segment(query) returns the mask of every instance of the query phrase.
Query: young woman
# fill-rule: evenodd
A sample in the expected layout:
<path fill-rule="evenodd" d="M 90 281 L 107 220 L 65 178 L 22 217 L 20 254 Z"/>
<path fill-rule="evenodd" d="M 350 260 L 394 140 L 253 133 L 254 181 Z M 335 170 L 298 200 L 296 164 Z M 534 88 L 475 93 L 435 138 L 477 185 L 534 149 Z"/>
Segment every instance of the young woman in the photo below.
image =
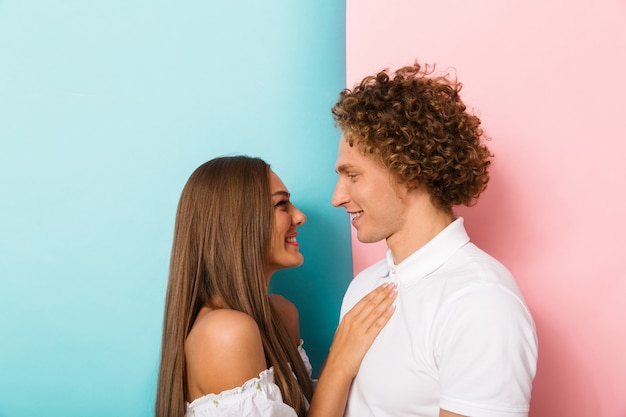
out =
<path fill-rule="evenodd" d="M 338 327 L 325 365 L 314 393 L 310 366 L 300 338 L 297 308 L 284 297 L 268 294 L 269 281 L 276 270 L 302 265 L 303 257 L 299 250 L 296 228 L 306 221 L 305 215 L 292 204 L 288 190 L 280 179 L 263 160 L 244 156 L 215 158 L 196 169 L 183 189 L 177 211 L 164 315 L 162 348 L 156 402 L 156 417 L 209 416 L 285 417 L 342 416 L 349 387 L 368 348 L 392 314 L 396 291 L 394 286 L 378 287 L 346 315 Z"/>

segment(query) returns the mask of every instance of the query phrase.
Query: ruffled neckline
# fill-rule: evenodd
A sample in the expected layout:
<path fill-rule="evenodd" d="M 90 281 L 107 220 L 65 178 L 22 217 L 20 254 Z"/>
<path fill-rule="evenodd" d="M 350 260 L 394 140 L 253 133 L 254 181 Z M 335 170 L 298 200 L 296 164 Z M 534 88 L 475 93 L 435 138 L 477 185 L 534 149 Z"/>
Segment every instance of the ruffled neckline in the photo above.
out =
<path fill-rule="evenodd" d="M 228 402 L 229 399 L 241 400 L 242 396 L 251 395 L 258 391 L 274 384 L 274 380 L 273 367 L 262 371 L 258 377 L 251 378 L 242 385 L 234 388 L 223 391 L 218 394 L 208 394 L 196 399 L 190 403 L 186 403 L 187 407 L 198 407 L 208 403 L 211 404 L 223 403 Z"/>

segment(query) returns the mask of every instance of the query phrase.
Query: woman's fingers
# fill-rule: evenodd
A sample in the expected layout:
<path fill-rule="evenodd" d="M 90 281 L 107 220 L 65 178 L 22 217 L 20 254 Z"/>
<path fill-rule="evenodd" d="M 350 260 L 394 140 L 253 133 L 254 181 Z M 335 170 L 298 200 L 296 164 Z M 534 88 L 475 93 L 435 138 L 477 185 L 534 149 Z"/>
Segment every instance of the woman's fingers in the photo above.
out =
<path fill-rule="evenodd" d="M 344 320 L 352 322 L 352 325 L 363 326 L 365 331 L 372 326 L 379 331 L 392 315 L 394 310 L 393 303 L 397 295 L 397 285 L 394 283 L 386 283 L 373 290 L 357 303 L 345 316 Z"/>
<path fill-rule="evenodd" d="M 367 351 L 381 330 L 387 323 L 394 312 L 393 303 L 397 296 L 397 285 L 392 283 L 380 286 L 368 294 L 353 307 L 343 318 L 338 327 L 329 353 L 328 362 L 336 364 L 335 366 L 344 370 L 345 374 L 352 378 L 357 372 L 361 362 Z"/>

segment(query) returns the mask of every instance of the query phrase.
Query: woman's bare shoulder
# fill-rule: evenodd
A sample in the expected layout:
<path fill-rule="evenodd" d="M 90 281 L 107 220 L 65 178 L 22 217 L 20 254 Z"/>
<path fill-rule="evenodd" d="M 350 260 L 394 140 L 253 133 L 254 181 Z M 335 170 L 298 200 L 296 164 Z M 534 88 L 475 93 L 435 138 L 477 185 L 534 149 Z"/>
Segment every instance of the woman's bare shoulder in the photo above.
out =
<path fill-rule="evenodd" d="M 239 311 L 228 309 L 207 310 L 207 309 L 200 312 L 185 342 L 185 351 L 188 391 L 192 400 L 206 394 L 213 393 L 217 394 L 225 390 L 238 387 L 247 381 L 257 376 L 267 368 L 260 330 L 256 322 L 251 316 Z"/>
<path fill-rule="evenodd" d="M 278 294 L 270 294 L 270 300 L 273 306 L 288 330 L 292 340 L 298 345 L 300 341 L 299 314 L 297 307 L 289 300 L 283 296 Z"/>
<path fill-rule="evenodd" d="M 232 342 L 245 341 L 249 338 L 253 340 L 260 335 L 259 327 L 254 319 L 246 313 L 231 309 L 202 309 L 196 319 L 187 338 L 187 344 L 198 343 L 211 345 L 218 341 L 221 347 L 225 343 Z"/>
<path fill-rule="evenodd" d="M 285 297 L 279 294 L 270 294 L 269 297 L 271 302 L 274 307 L 281 315 L 298 316 L 298 312 L 297 308 L 294 303 L 293 303 Z"/>

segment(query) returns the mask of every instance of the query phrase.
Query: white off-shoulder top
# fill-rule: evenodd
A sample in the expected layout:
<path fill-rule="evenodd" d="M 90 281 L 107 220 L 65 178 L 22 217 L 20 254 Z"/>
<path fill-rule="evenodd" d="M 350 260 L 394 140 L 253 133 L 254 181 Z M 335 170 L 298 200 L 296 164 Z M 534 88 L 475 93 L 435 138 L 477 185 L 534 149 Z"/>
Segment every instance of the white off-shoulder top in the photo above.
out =
<path fill-rule="evenodd" d="M 295 410 L 283 402 L 280 390 L 274 381 L 273 367 L 262 371 L 258 376 L 247 381 L 241 386 L 215 394 L 208 394 L 195 400 L 190 403 L 186 403 L 186 410 L 185 417 L 297 417 Z M 310 376 L 312 375 L 312 367 L 301 340 L 298 350 L 301 356 Z"/>

